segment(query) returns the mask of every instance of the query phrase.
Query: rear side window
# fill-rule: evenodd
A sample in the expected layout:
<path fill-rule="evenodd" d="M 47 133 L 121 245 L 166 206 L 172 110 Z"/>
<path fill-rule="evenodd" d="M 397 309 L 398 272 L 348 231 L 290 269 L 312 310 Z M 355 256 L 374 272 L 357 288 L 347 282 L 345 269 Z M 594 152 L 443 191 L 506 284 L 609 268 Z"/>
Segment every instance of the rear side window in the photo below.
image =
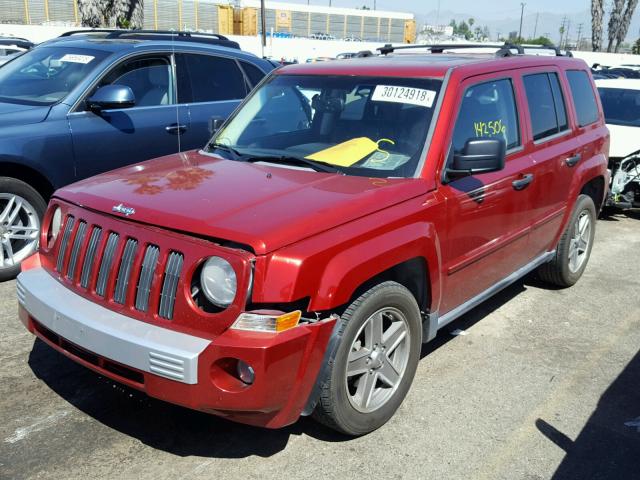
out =
<path fill-rule="evenodd" d="M 197 54 L 180 54 L 176 56 L 177 62 L 178 92 L 178 103 L 191 103 L 220 101 L 241 99 L 245 97 L 247 90 L 244 77 L 235 60 L 228 58 Z"/>
<path fill-rule="evenodd" d="M 580 70 L 567 71 L 567 76 L 577 116 L 579 126 L 585 126 L 598 121 L 598 109 L 593 89 L 589 78 L 587 72 Z"/>
<path fill-rule="evenodd" d="M 466 90 L 455 125 L 453 136 L 453 152 L 462 152 L 467 140 L 475 138 L 501 138 L 505 140 L 507 149 L 511 149 L 520 145 L 520 135 L 512 82 L 508 79 L 502 79 L 471 86 Z"/>
<path fill-rule="evenodd" d="M 567 129 L 567 119 L 561 92 L 556 74 L 552 73 L 542 73 L 524 76 L 523 80 L 531 119 L 533 135 L 533 140 L 539 140 L 558 133 Z"/>
<path fill-rule="evenodd" d="M 251 85 L 249 86 L 252 88 L 256 86 L 263 78 L 265 75 L 265 73 L 255 66 L 247 62 L 241 61 L 241 66 L 248 78 Z"/>

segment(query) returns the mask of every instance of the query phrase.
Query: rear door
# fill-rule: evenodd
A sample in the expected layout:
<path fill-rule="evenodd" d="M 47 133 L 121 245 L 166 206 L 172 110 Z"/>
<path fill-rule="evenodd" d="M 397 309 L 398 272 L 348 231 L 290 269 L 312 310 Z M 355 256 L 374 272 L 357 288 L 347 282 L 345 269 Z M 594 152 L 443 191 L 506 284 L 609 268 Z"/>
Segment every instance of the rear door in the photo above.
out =
<path fill-rule="evenodd" d="M 202 148 L 212 135 L 211 122 L 215 119 L 225 119 L 229 116 L 251 89 L 251 76 L 255 83 L 265 75 L 256 67 L 243 61 L 247 73 L 240 67 L 240 62 L 233 58 L 216 55 L 200 53 L 176 53 L 176 62 L 178 101 L 182 104 L 188 104 L 190 120 L 190 129 L 181 137 L 183 150 Z"/>
<path fill-rule="evenodd" d="M 68 114 L 68 119 L 71 130 L 77 177 L 84 178 L 122 166 L 177 152 L 179 148 L 180 135 L 189 128 L 188 113 L 185 106 L 176 105 L 175 85 L 171 55 L 153 54 L 130 58 L 111 68 L 87 94 L 74 111 Z M 102 86 L 112 84 L 126 85 L 132 89 L 136 102 L 132 108 L 107 110 L 97 113 L 92 112 L 87 109 L 84 101 Z"/>
<path fill-rule="evenodd" d="M 560 71 L 552 67 L 529 69 L 523 73 L 522 78 L 530 127 L 528 144 L 524 147 L 530 154 L 534 161 L 532 172 L 536 180 L 530 185 L 533 196 L 531 247 L 537 253 L 554 248 L 552 244 L 561 226 L 563 216 L 567 207 L 566 203 L 571 183 L 572 176 L 581 154 L 575 134 L 571 128 L 567 111 L 566 93 L 562 85 Z"/>
<path fill-rule="evenodd" d="M 516 99 L 514 78 L 502 74 L 476 77 L 463 82 L 460 89 L 462 93 L 458 101 L 459 108 L 450 143 L 449 158 L 450 162 L 454 152 L 461 151 L 466 141 L 473 138 L 503 138 L 507 146 L 505 168 L 500 171 L 474 175 L 444 182 L 439 189 L 446 198 L 449 234 L 444 247 L 444 291 L 440 312 L 444 314 L 484 291 L 532 259 L 527 249 L 531 203 L 530 191 L 526 182 L 514 183 L 522 180 L 531 173 L 532 159 L 524 152 L 521 126 L 523 119 L 519 103 Z"/>

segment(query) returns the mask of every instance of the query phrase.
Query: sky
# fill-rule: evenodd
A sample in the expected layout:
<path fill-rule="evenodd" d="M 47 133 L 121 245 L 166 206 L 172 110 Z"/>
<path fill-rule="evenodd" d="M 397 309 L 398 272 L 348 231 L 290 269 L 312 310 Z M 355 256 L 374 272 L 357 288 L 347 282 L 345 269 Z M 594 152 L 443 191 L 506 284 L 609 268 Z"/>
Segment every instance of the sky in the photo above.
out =
<path fill-rule="evenodd" d="M 506 1 L 501 8 L 498 1 L 493 5 L 489 5 L 485 2 L 480 2 L 476 0 L 458 0 L 454 2 L 441 0 L 440 5 L 440 10 L 465 13 L 479 17 L 490 19 L 519 16 L 520 10 L 520 1 Z M 529 11 L 568 14 L 577 10 L 588 10 L 591 3 L 587 0 L 542 0 L 526 1 L 525 12 Z M 377 0 L 377 10 L 405 11 L 421 15 L 438 9 L 438 0 Z M 374 0 L 332 0 L 332 5 L 339 7 L 360 7 L 364 5 L 373 8 Z M 328 5 L 330 0 L 308 0 L 312 5 Z M 306 4 L 307 0 L 280 0 L 285 2 Z"/>

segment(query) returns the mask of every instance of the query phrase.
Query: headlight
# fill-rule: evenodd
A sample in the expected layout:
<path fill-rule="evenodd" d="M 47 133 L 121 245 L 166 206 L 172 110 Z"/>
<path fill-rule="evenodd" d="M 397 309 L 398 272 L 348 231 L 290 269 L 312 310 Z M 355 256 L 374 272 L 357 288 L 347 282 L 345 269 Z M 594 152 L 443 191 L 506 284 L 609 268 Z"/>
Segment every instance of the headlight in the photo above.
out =
<path fill-rule="evenodd" d="M 59 207 L 55 207 L 54 213 L 51 218 L 50 226 L 48 232 L 48 246 L 51 247 L 55 241 L 61 229 L 62 223 L 62 212 Z"/>
<path fill-rule="evenodd" d="M 201 283 L 202 289 L 207 299 L 217 306 L 223 308 L 228 307 L 234 300 L 237 290 L 237 279 L 235 271 L 229 262 L 222 258 L 214 256 L 208 259 L 203 266 L 201 274 Z"/>

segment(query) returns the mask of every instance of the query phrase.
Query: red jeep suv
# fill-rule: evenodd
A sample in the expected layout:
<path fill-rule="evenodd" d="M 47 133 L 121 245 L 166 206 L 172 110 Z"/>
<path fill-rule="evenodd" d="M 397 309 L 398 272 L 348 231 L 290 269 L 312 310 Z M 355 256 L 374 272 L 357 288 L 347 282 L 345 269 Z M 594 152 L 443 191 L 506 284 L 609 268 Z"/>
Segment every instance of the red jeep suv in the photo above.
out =
<path fill-rule="evenodd" d="M 362 435 L 379 427 L 392 417 L 411 385 L 420 356 L 421 344 L 434 338 L 438 330 L 527 273 L 537 270 L 541 278 L 562 288 L 574 284 L 585 270 L 593 243 L 596 218 L 606 192 L 609 136 L 589 69 L 582 60 L 555 56 L 393 53 L 385 56 L 283 67 L 264 80 L 215 134 L 205 149 L 163 157 L 94 177 L 57 191 L 44 218 L 39 252 L 25 263 L 17 283 L 21 322 L 44 342 L 89 369 L 160 399 L 249 424 L 277 429 L 308 413 L 345 434 Z"/>

